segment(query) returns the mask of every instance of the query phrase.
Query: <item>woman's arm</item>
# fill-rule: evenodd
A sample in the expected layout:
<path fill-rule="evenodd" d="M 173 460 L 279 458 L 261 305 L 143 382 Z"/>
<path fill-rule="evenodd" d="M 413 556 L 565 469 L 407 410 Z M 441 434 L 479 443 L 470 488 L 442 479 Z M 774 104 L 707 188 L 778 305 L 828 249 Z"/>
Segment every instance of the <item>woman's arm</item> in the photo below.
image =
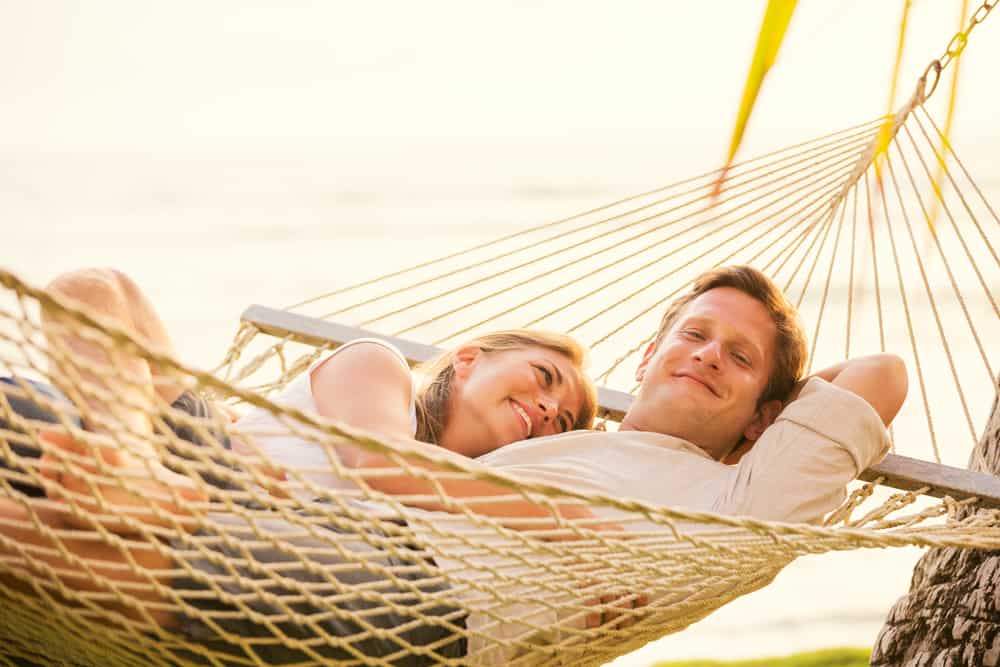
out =
<path fill-rule="evenodd" d="M 312 372 L 310 385 L 320 415 L 369 431 L 393 438 L 412 439 L 410 408 L 412 397 L 412 381 L 409 371 L 392 351 L 376 343 L 359 342 L 340 351 L 326 360 Z M 361 450 L 348 444 L 337 447 L 337 452 L 344 464 L 352 468 Z"/>
<path fill-rule="evenodd" d="M 552 508 L 523 498 L 499 500 L 500 496 L 511 496 L 517 493 L 516 489 L 482 480 L 438 479 L 436 483 L 440 488 L 430 481 L 401 473 L 397 475 L 380 475 L 367 477 L 366 482 L 370 487 L 386 494 L 398 496 L 436 496 L 442 493 L 449 498 L 461 499 L 464 507 L 475 513 L 496 518 L 552 518 Z M 368 452 L 360 452 L 354 467 L 361 469 L 390 469 L 399 467 L 384 455 Z M 555 508 L 562 519 L 589 519 L 595 517 L 587 507 L 577 504 L 557 504 Z M 424 509 L 457 512 L 444 499 L 420 499 L 406 502 L 407 504 Z M 444 470 L 444 466 L 437 466 L 409 458 L 410 465 L 431 471 Z M 553 528 L 554 524 L 533 527 L 533 529 L 546 530 Z M 427 443 L 414 443 L 428 447 Z"/>

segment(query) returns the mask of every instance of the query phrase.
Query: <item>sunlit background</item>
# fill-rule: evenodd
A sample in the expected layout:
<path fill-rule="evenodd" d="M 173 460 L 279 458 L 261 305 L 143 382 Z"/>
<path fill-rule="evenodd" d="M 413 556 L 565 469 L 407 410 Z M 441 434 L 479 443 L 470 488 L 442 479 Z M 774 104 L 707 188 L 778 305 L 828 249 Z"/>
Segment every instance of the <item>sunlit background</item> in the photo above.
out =
<path fill-rule="evenodd" d="M 221 359 L 242 310 L 252 302 L 281 307 L 320 292 L 710 169 L 724 160 L 764 2 L 366 2 L 171 2 L 120 0 L 87 3 L 42 1 L 0 3 L 0 263 L 41 284 L 61 271 L 85 265 L 114 265 L 132 274 L 156 301 L 184 359 L 209 368 Z M 889 550 L 802 558 L 764 590 L 737 601 L 686 631 L 616 662 L 636 666 L 667 658 L 764 656 L 823 646 L 871 644 L 891 603 L 906 590 L 917 551 Z M 745 156 L 833 132 L 886 113 L 902 2 L 800 2 L 776 65 L 764 85 L 741 152 Z M 1000 199 L 1000 104 L 995 67 L 1000 58 L 1000 15 L 977 28 L 963 57 L 953 144 L 994 202 Z M 902 68 L 900 99 L 959 27 L 959 2 L 914 2 Z"/>

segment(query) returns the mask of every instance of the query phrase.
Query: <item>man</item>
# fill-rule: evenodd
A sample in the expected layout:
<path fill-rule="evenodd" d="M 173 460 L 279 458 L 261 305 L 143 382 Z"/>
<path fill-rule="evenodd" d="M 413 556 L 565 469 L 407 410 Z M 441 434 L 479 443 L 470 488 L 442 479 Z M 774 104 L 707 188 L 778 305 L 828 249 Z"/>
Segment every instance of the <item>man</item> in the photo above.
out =
<path fill-rule="evenodd" d="M 899 359 L 887 354 L 847 362 L 822 372 L 805 383 L 797 397 L 781 410 L 803 369 L 807 349 L 792 306 L 764 275 L 750 267 L 729 267 L 709 272 L 696 280 L 691 292 L 675 301 L 665 314 L 655 340 L 646 351 L 637 374 L 641 387 L 617 433 L 577 432 L 511 444 L 479 459 L 481 463 L 527 480 L 558 484 L 578 492 L 592 492 L 659 505 L 786 521 L 818 522 L 844 499 L 846 484 L 886 452 L 889 441 L 884 427 L 898 411 L 906 392 L 905 368 Z M 535 619 L 520 627 L 499 626 L 486 615 L 468 619 L 475 638 L 523 636 L 562 622 L 561 599 L 539 608 L 502 609 L 503 617 Z M 468 567 L 468 554 L 453 552 L 453 563 L 437 550 L 437 565 L 458 580 L 508 566 L 488 563 L 480 572 Z M 509 488 L 476 482 L 466 495 L 479 496 L 472 510 L 492 504 L 484 495 L 510 495 Z M 490 653 L 474 643 L 468 647 L 483 662 L 507 660 L 509 652 Z M 141 309 L 129 305 L 133 297 L 124 291 L 124 308 L 142 320 Z M 596 514 L 616 522 L 622 515 L 596 506 Z M 434 525 L 432 518 L 414 511 L 414 524 Z M 370 485 L 376 488 L 388 478 L 373 475 Z M 755 586 L 766 584 L 776 569 L 760 577 Z M 436 458 L 449 458 L 438 447 L 429 449 Z M 566 609 L 580 608 L 579 601 L 569 600 Z M 650 528 L 629 522 L 624 529 Z M 417 479 L 411 493 L 427 485 Z M 722 462 L 740 458 L 735 466 Z"/>
<path fill-rule="evenodd" d="M 767 276 L 750 267 L 726 267 L 706 272 L 695 281 L 691 291 L 670 304 L 655 339 L 647 348 L 636 374 L 641 386 L 617 433 L 579 432 L 515 443 L 478 459 L 520 477 L 564 485 L 569 488 L 646 501 L 653 504 L 791 522 L 818 523 L 846 497 L 846 485 L 889 451 L 886 427 L 899 410 L 907 392 L 907 375 L 901 358 L 886 354 L 851 360 L 822 371 L 795 387 L 806 361 L 806 344 L 794 309 Z M 726 465 L 726 459 L 739 459 L 738 465 Z"/>

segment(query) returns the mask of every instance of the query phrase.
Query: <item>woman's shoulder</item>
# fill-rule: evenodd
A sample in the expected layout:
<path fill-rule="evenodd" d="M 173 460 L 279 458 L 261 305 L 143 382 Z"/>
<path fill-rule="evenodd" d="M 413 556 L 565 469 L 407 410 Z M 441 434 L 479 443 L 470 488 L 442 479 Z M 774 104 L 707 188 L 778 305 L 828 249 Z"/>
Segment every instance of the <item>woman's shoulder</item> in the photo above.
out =
<path fill-rule="evenodd" d="M 409 366 L 401 351 L 389 342 L 376 338 L 359 338 L 345 343 L 316 363 L 310 371 L 313 381 L 333 376 L 343 379 L 357 379 L 364 378 L 366 382 L 373 382 L 398 380 L 410 384 L 411 379 Z"/>
<path fill-rule="evenodd" d="M 351 398 L 366 400 L 381 398 L 392 400 L 393 395 L 408 403 L 413 414 L 413 383 L 406 360 L 396 347 L 385 341 L 374 338 L 363 338 L 350 341 L 315 362 L 307 371 L 290 382 L 274 399 L 276 403 L 310 411 L 323 413 L 321 403 L 340 403 Z M 254 407 L 237 422 L 237 427 L 248 428 L 273 422 L 275 418 L 269 411 Z"/>
<path fill-rule="evenodd" d="M 375 339 L 360 339 L 346 344 L 327 357 L 311 371 L 309 385 L 316 408 L 320 414 L 381 432 L 399 435 L 411 435 L 415 430 L 414 388 L 408 365 L 398 350 L 389 344 Z"/>

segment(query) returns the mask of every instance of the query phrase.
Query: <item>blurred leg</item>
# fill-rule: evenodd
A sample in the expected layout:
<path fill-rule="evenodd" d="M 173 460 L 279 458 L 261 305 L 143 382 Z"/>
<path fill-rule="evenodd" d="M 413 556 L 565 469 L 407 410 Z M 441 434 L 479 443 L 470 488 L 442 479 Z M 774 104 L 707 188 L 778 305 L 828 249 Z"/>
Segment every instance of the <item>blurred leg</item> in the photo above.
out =
<path fill-rule="evenodd" d="M 62 296 L 80 303 L 117 323 L 155 350 L 174 356 L 174 346 L 152 303 L 133 280 L 120 271 L 109 268 L 88 268 L 60 275 L 49 284 L 48 289 Z M 151 364 L 141 359 L 134 358 L 125 362 L 139 373 L 144 372 L 150 376 L 160 397 L 168 404 L 173 403 L 183 392 L 185 388 L 181 384 L 166 377 L 155 363 Z"/>

